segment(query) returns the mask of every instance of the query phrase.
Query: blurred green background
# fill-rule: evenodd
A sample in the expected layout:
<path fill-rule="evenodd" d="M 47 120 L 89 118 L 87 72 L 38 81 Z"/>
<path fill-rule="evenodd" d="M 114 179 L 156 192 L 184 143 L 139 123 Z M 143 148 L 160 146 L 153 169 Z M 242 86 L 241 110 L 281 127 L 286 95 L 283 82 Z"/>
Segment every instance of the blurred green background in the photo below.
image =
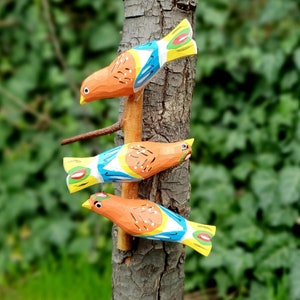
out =
<path fill-rule="evenodd" d="M 196 39 L 199 50 L 196 81 L 191 120 L 191 137 L 195 137 L 191 162 L 191 219 L 216 225 L 218 229 L 211 255 L 206 259 L 187 248 L 185 290 L 217 295 L 222 299 L 256 299 L 300 300 L 300 167 L 300 112 L 299 108 L 300 86 L 300 10 L 298 0 L 255 0 L 249 1 L 227 0 L 199 0 L 197 10 Z M 50 1 L 2 0 L 0 6 L 0 299 L 110 299 L 111 248 L 110 222 L 81 208 L 81 204 L 97 187 L 71 195 L 67 191 L 62 161 L 63 156 L 87 156 L 113 147 L 113 135 L 61 147 L 61 139 L 114 123 L 118 117 L 118 100 L 97 101 L 85 106 L 79 106 L 79 87 L 82 80 L 92 72 L 108 64 L 116 56 L 123 22 L 123 1 L 102 1 L 76 0 L 68 4 L 63 0 Z M 113 186 L 107 183 L 102 189 L 112 193 Z"/>

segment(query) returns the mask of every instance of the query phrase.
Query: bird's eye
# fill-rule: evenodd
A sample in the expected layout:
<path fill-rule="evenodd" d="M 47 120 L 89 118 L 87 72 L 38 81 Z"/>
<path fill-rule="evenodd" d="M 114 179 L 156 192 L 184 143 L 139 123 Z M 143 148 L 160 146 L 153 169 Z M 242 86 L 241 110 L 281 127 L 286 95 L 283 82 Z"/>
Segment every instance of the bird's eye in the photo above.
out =
<path fill-rule="evenodd" d="M 188 149 L 188 145 L 184 143 L 182 144 L 181 145 L 182 150 L 184 150 Z"/>
<path fill-rule="evenodd" d="M 101 206 L 101 202 L 97 201 L 95 201 L 94 204 L 97 208 L 101 208 L 102 204 Z"/>
<path fill-rule="evenodd" d="M 83 90 L 84 94 L 88 94 L 89 92 L 89 88 L 87 87 L 86 86 Z"/>

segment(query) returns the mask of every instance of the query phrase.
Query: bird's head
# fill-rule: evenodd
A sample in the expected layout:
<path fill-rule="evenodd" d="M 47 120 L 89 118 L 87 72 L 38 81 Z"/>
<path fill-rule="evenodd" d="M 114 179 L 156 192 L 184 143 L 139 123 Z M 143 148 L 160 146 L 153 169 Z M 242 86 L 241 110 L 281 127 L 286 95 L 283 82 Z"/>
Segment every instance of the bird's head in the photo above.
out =
<path fill-rule="evenodd" d="M 103 207 L 104 201 L 105 200 L 107 200 L 111 198 L 111 196 L 103 192 L 99 192 L 90 196 L 90 198 L 83 203 L 82 206 L 83 207 L 91 210 L 101 215 L 103 215 L 103 210 L 105 210 L 105 204 Z"/>
<path fill-rule="evenodd" d="M 136 78 L 136 73 L 135 66 L 136 64 L 135 59 L 132 54 L 127 51 L 120 54 L 116 59 L 112 61 L 110 65 L 95 72 L 88 77 L 84 80 L 81 86 L 80 92 L 81 92 L 80 104 L 82 104 L 96 100 L 107 98 L 113 98 L 117 97 L 128 96 L 134 93 L 133 85 Z"/>
<path fill-rule="evenodd" d="M 194 140 L 194 138 L 190 138 L 192 139 L 183 140 L 185 141 L 180 145 L 183 155 L 181 157 L 180 161 L 182 162 L 187 160 L 191 157 L 192 153 L 192 147 Z"/>
<path fill-rule="evenodd" d="M 84 104 L 93 101 L 111 97 L 111 87 L 108 78 L 108 68 L 106 67 L 104 68 L 99 70 L 95 72 L 86 78 L 82 83 L 80 90 L 81 95 L 80 100 L 80 104 Z"/>
<path fill-rule="evenodd" d="M 157 156 L 159 158 L 152 163 L 152 170 L 156 169 L 156 173 L 178 165 L 178 164 L 182 163 L 190 158 L 192 154 L 192 146 L 195 139 L 187 139 L 189 140 L 184 140 L 172 143 L 159 143 L 158 147 Z"/>
<path fill-rule="evenodd" d="M 77 158 L 70 158 L 68 157 L 64 158 L 64 166 L 65 170 L 68 174 L 66 180 L 69 191 L 73 193 L 93 185 L 99 183 L 103 182 L 102 178 L 98 171 L 97 166 L 97 161 L 98 161 L 97 157 Z"/>
<path fill-rule="evenodd" d="M 181 163 L 188 160 L 191 157 L 192 153 L 192 147 L 194 140 L 192 137 L 191 139 L 189 139 L 177 142 L 174 143 L 174 147 L 172 147 L 172 151 L 170 148 L 170 156 L 173 157 L 178 160 L 178 163 Z M 174 154 L 173 152 L 174 150 Z"/>

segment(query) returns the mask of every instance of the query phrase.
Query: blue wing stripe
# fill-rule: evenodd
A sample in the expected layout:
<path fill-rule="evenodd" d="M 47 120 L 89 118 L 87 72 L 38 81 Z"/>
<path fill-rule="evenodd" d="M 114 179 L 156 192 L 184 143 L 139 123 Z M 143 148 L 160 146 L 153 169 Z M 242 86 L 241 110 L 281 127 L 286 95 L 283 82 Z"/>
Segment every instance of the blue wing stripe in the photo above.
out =
<path fill-rule="evenodd" d="M 162 211 L 162 213 L 164 213 L 170 218 L 171 218 L 182 227 L 182 231 L 173 230 L 175 231 L 164 232 L 151 236 L 145 236 L 144 238 L 154 239 L 166 241 L 180 241 L 184 235 L 187 229 L 186 223 L 185 219 L 181 216 L 171 211 L 160 205 L 158 205 Z"/>
<path fill-rule="evenodd" d="M 104 181 L 105 182 L 120 181 L 137 181 L 137 179 L 124 172 L 119 172 L 121 171 L 111 169 L 109 170 L 105 169 L 108 163 L 117 158 L 117 156 L 120 150 L 123 146 L 124 145 L 122 145 L 111 149 L 110 149 L 104 152 L 99 155 L 98 164 L 98 170 L 102 177 Z"/>
<path fill-rule="evenodd" d="M 152 52 L 148 60 L 144 66 L 142 66 L 140 71 L 136 78 L 135 82 L 134 83 L 134 89 L 137 89 L 142 86 L 160 69 L 159 58 L 158 56 L 159 52 L 158 45 L 155 40 L 151 42 L 138 46 L 134 47 L 135 50 L 143 50 L 152 51 Z"/>

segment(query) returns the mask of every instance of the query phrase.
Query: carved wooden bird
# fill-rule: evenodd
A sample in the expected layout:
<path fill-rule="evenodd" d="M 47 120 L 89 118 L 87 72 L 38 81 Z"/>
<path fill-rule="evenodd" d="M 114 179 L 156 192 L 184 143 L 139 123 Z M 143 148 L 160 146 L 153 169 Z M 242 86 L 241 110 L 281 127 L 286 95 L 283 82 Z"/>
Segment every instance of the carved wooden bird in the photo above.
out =
<path fill-rule="evenodd" d="M 108 66 L 95 72 L 85 79 L 82 84 L 80 90 L 81 94 L 80 103 L 82 104 L 96 100 L 107 98 L 126 96 L 133 94 L 145 86 L 152 77 L 165 63 L 179 58 L 197 54 L 197 49 L 196 44 L 192 37 L 193 32 L 190 24 L 187 19 L 183 19 L 168 35 L 157 41 L 153 41 L 140 45 L 136 46 L 122 53 Z"/>
<path fill-rule="evenodd" d="M 172 242 L 179 242 L 190 247 L 205 256 L 209 255 L 212 247 L 211 239 L 215 234 L 216 230 L 215 226 L 201 224 L 189 221 L 180 215 L 160 205 L 147 200 L 137 199 L 127 199 L 102 192 L 91 195 L 89 199 L 81 205 L 109 219 L 123 229 L 127 233 L 134 236 L 150 239 Z"/>
<path fill-rule="evenodd" d="M 78 191 L 94 184 L 106 182 L 128 182 L 139 181 L 150 177 L 157 173 L 179 164 L 189 159 L 192 153 L 192 146 L 194 139 L 189 139 L 171 143 L 149 142 L 151 141 L 139 142 L 135 142 L 122 145 L 106 151 L 93 157 L 80 158 L 72 157 L 65 157 L 63 162 L 65 170 L 68 174 L 67 179 L 67 183 L 70 193 Z"/>

